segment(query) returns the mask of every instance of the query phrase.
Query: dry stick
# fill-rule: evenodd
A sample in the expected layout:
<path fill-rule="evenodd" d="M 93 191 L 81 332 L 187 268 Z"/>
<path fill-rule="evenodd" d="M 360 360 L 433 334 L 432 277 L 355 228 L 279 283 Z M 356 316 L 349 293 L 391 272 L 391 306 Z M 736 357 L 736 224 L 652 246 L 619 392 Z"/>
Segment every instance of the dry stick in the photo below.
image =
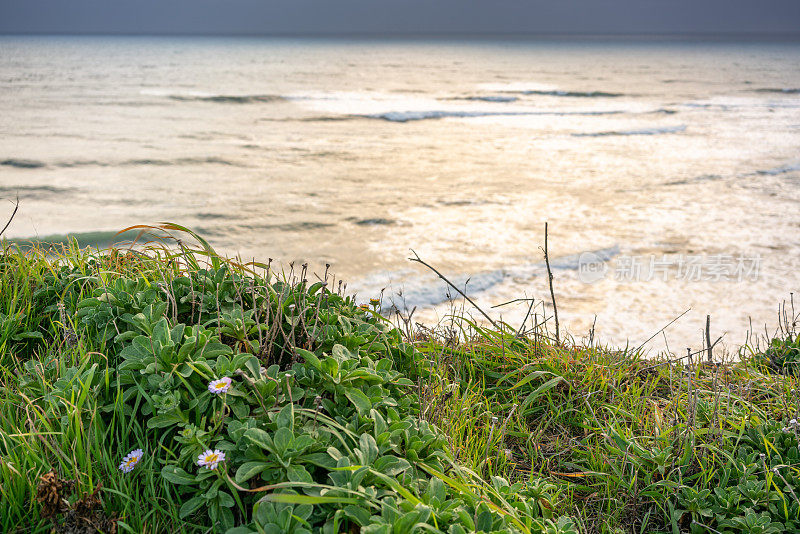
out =
<path fill-rule="evenodd" d="M 705 352 L 705 349 L 702 349 L 691 353 L 687 356 L 678 357 L 671 359 L 664 360 L 644 368 L 640 369 L 639 372 L 645 371 L 662 366 L 663 365 L 668 365 L 679 362 L 689 357 L 701 354 Z M 719 343 L 723 339 L 724 335 L 718 338 L 712 345 L 712 347 Z"/>
<path fill-rule="evenodd" d="M 532 310 L 535 304 L 535 298 L 518 298 L 503 303 L 491 306 L 492 309 L 501 307 L 510 304 L 518 302 L 526 302 L 530 301 L 530 306 L 529 304 L 528 310 L 524 318 L 523 318 L 521 326 L 516 330 L 517 334 L 516 333 L 517 337 L 521 337 L 523 335 L 525 324 L 527 320 L 530 316 Z"/>
<path fill-rule="evenodd" d="M 9 219 L 6 223 L 2 230 L 0 230 L 0 236 L 2 235 L 9 226 L 13 220 L 18 210 L 19 204 L 19 197 L 17 196 L 15 203 L 15 207 Z"/>
<path fill-rule="evenodd" d="M 500 326 L 470 298 L 462 291 L 445 277 L 436 269 L 422 260 L 416 252 L 412 248 L 411 252 L 416 256 L 413 258 L 409 258 L 410 261 L 419 263 L 433 271 L 441 279 L 454 289 L 472 305 L 498 330 L 500 330 Z"/>
<path fill-rule="evenodd" d="M 520 302 L 527 302 L 534 299 L 524 298 L 517 298 L 503 303 L 491 306 L 492 309 L 502 307 L 513 303 Z"/>
<path fill-rule="evenodd" d="M 555 326 L 555 334 L 556 342 L 559 343 L 560 336 L 559 335 L 559 325 L 556 302 L 553 287 L 553 277 L 549 261 L 548 246 L 548 223 L 545 221 L 545 236 L 544 251 L 546 266 L 548 274 L 549 287 L 554 310 Z"/>
<path fill-rule="evenodd" d="M 712 363 L 713 359 L 713 348 L 710 337 L 710 315 L 707 315 L 706 328 L 705 335 L 706 333 L 707 353 L 707 357 L 708 363 Z"/>
<path fill-rule="evenodd" d="M 663 332 L 670 326 L 682 317 L 692 309 L 689 308 L 681 314 L 673 319 L 658 331 L 640 345 L 634 352 L 635 353 L 639 352 L 645 345 L 659 334 Z"/>
<path fill-rule="evenodd" d="M 527 320 L 530 316 L 531 312 L 533 309 L 535 303 L 535 299 L 531 298 L 530 305 L 524 318 L 523 319 L 519 328 L 517 331 L 517 337 L 521 337 L 525 327 Z"/>

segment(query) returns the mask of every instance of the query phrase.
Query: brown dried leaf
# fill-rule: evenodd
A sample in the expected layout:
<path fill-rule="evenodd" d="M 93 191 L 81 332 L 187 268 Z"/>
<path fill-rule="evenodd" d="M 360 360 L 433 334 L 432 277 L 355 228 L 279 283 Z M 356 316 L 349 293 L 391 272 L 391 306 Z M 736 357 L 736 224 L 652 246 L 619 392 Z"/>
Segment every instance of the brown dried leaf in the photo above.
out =
<path fill-rule="evenodd" d="M 53 469 L 51 471 L 42 476 L 38 485 L 36 499 L 41 504 L 41 516 L 46 518 L 54 516 L 68 509 L 68 502 L 66 498 L 71 492 L 74 482 L 60 479 Z"/>

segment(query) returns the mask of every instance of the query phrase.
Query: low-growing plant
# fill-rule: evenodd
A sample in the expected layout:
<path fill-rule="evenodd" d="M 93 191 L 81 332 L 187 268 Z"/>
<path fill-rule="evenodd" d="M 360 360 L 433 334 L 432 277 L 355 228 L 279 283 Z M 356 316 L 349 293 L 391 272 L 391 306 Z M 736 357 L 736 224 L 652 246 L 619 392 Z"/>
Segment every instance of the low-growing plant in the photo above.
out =
<path fill-rule="evenodd" d="M 325 281 L 314 284 L 255 265 L 242 265 L 219 257 L 198 235 L 200 247 L 149 245 L 139 250 L 100 252 L 89 256 L 75 245 L 56 257 L 35 250 L 4 249 L 0 272 L 3 300 L 0 347 L 9 352 L 0 369 L 0 480 L 2 484 L 2 528 L 43 530 L 59 518 L 45 517 L 35 495 L 44 491 L 40 477 L 53 470 L 87 494 L 100 485 L 108 516 L 118 529 L 131 532 L 168 529 L 227 532 L 472 532 L 575 532 L 574 523 L 551 512 L 558 492 L 550 485 L 484 479 L 455 462 L 447 436 L 421 416 L 416 381 L 433 373 L 421 353 L 373 309 L 363 309 L 351 298 L 328 290 Z M 184 231 L 176 225 L 163 225 L 161 230 Z"/>
<path fill-rule="evenodd" d="M 204 239 L 179 225 L 144 228 L 155 241 L 140 246 L 93 252 L 71 244 L 60 249 L 4 247 L 0 259 L 0 531 L 47 532 L 99 525 L 122 532 L 337 533 L 475 532 L 566 533 L 769 533 L 800 531 L 800 463 L 795 332 L 778 335 L 764 351 L 752 350 L 735 363 L 691 363 L 550 338 L 544 323 L 525 331 L 499 322 L 487 328 L 461 315 L 450 318 L 446 329 L 414 330 L 407 320 L 402 332 L 381 315 L 380 299 L 364 305 L 329 287 L 327 279 L 309 284 L 305 266 L 278 274 L 267 264 L 242 264 L 218 256 Z M 192 238 L 169 241 L 158 230 Z"/>

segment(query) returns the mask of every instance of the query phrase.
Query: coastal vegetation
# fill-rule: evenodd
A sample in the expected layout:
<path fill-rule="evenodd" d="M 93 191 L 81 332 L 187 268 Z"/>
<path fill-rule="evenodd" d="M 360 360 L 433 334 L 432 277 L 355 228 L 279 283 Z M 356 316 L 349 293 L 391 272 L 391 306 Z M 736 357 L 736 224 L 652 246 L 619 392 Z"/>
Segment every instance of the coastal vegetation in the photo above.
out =
<path fill-rule="evenodd" d="M 800 531 L 800 461 L 797 388 L 800 353 L 794 310 L 786 312 L 779 332 L 763 348 L 745 346 L 734 361 L 716 362 L 708 346 L 676 356 L 646 354 L 642 348 L 617 350 L 588 341 L 552 338 L 545 318 L 526 328 L 496 322 L 487 326 L 458 311 L 434 329 L 414 325 L 410 317 L 385 318 L 380 294 L 363 302 L 344 293 L 342 283 L 326 272 L 316 277 L 297 264 L 277 272 L 270 263 L 245 263 L 219 256 L 201 236 L 177 224 L 127 229 L 147 233 L 146 244 L 97 250 L 72 242 L 46 247 L 5 242 L 0 257 L 0 529 L 4 532 L 78 532 L 379 533 L 434 532 L 600 533 L 691 532 L 763 534 Z"/>

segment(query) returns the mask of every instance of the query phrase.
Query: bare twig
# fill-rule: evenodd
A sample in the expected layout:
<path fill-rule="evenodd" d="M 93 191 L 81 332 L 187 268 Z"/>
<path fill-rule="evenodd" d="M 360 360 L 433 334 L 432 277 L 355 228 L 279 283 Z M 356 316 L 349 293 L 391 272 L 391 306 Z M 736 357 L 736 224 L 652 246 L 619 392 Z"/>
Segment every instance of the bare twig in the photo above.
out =
<path fill-rule="evenodd" d="M 560 336 L 559 335 L 559 324 L 556 301 L 553 288 L 553 277 L 549 261 L 548 246 L 548 223 L 545 221 L 545 236 L 544 251 L 546 266 L 548 274 L 549 287 L 554 311 L 555 327 L 555 334 L 556 342 L 559 343 Z"/>
<path fill-rule="evenodd" d="M 663 332 L 670 326 L 675 322 L 682 317 L 692 309 L 689 308 L 679 315 L 673 319 L 658 331 L 640 345 L 634 352 L 635 353 L 640 351 L 645 345 L 659 334 Z"/>
<path fill-rule="evenodd" d="M 13 220 L 18 210 L 19 204 L 19 198 L 17 195 L 15 202 L 15 206 L 13 211 L 9 219 L 6 223 L 2 230 L 0 230 L 0 237 L 4 233 L 9 226 Z"/>
<path fill-rule="evenodd" d="M 503 303 L 491 306 L 492 309 L 502 307 L 513 303 L 520 302 L 528 302 L 533 300 L 535 299 L 523 298 L 517 298 Z"/>
<path fill-rule="evenodd" d="M 415 257 L 408 260 L 419 263 L 431 270 L 469 302 L 473 306 L 498 330 L 500 330 L 500 326 L 470 298 L 436 269 L 421 259 L 417 253 L 412 249 L 411 251 Z"/>
<path fill-rule="evenodd" d="M 527 312 L 523 319 L 519 328 L 517 331 L 517 336 L 520 337 L 523 331 L 526 323 L 533 309 L 535 303 L 535 299 L 530 299 L 530 304 L 528 308 Z"/>
<path fill-rule="evenodd" d="M 664 365 L 670 365 L 681 361 L 692 356 L 700 355 L 706 351 L 706 349 L 701 349 L 694 352 L 690 352 L 687 356 L 677 357 L 673 359 L 667 359 L 646 367 L 640 369 L 639 372 L 647 371 Z M 723 338 L 725 335 L 718 337 L 716 341 L 712 345 L 712 347 L 716 346 Z M 666 342 L 666 335 L 665 337 L 665 344 Z M 669 352 L 669 349 L 666 350 Z"/>

